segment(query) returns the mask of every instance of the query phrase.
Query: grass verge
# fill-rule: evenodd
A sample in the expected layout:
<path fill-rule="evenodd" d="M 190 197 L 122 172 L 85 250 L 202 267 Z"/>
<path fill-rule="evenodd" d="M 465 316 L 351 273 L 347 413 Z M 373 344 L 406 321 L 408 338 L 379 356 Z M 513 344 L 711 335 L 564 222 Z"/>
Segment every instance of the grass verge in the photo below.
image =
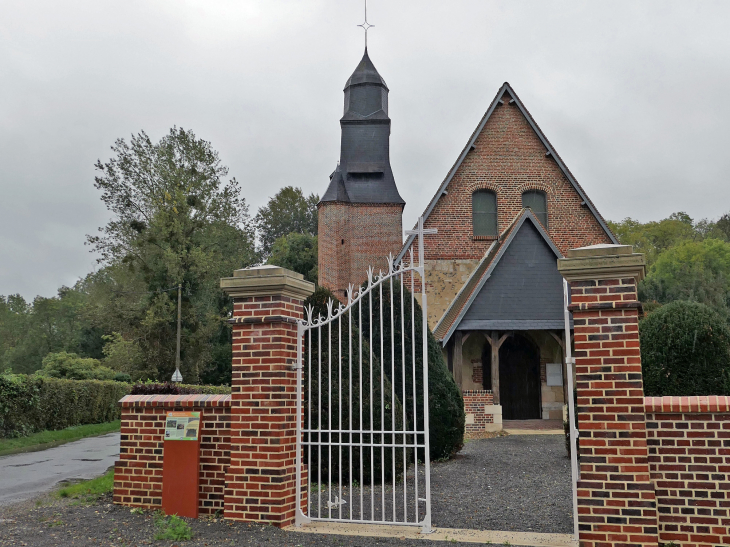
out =
<path fill-rule="evenodd" d="M 0 456 L 20 452 L 38 450 L 48 448 L 87 437 L 96 436 L 120 430 L 120 420 L 99 424 L 92 424 L 70 427 L 65 429 L 54 431 L 44 431 L 25 437 L 6 439 L 0 439 Z"/>
<path fill-rule="evenodd" d="M 62 498 L 71 498 L 90 503 L 96 500 L 101 495 L 112 492 L 114 483 L 114 469 L 112 468 L 103 475 L 99 477 L 90 480 L 84 481 L 64 487 L 57 491 L 57 495 Z"/>

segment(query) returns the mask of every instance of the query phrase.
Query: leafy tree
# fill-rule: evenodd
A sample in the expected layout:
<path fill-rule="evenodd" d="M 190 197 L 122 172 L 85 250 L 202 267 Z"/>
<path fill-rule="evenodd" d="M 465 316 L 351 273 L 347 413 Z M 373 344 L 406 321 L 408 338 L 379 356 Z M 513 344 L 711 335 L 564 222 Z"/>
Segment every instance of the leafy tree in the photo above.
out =
<path fill-rule="evenodd" d="M 45 356 L 43 360 L 43 366 L 37 373 L 38 376 L 75 380 L 88 380 L 92 379 L 101 380 L 113 380 L 117 373 L 109 368 L 102 366 L 98 360 L 90 358 L 82 358 L 73 353 L 59 352 L 57 353 L 50 353 Z"/>
<path fill-rule="evenodd" d="M 716 226 L 719 232 L 721 232 L 723 237 L 726 241 L 730 241 L 730 213 L 726 213 L 717 221 Z"/>
<path fill-rule="evenodd" d="M 260 208 L 255 218 L 256 225 L 258 229 L 262 254 L 267 257 L 271 254 L 275 241 L 281 237 L 293 233 L 306 234 L 312 236 L 317 236 L 317 204 L 319 200 L 319 196 L 312 194 L 306 197 L 301 189 L 289 186 L 283 188 L 270 199 L 267 205 Z"/>
<path fill-rule="evenodd" d="M 31 373 L 41 367 L 43 357 L 50 352 L 66 351 L 78 353 L 88 357 L 101 357 L 100 334 L 94 329 L 84 311 L 88 295 L 77 288 L 60 287 L 57 297 L 48 298 L 37 296 L 30 305 L 20 295 L 12 295 L 6 298 L 0 296 L 0 364 L 4 368 L 9 368 L 19 373 Z"/>
<path fill-rule="evenodd" d="M 228 172 L 210 143 L 181 128 L 174 128 L 156 144 L 143 131 L 128 142 L 119 138 L 112 147 L 114 155 L 107 163 L 97 162 L 95 185 L 102 193 L 102 199 L 113 216 L 97 235 L 88 237 L 88 242 L 101 256 L 102 269 L 85 280 L 90 287 L 90 314 L 105 333 L 116 332 L 138 345 L 150 374 L 156 377 L 166 377 L 174 371 L 176 339 L 177 286 L 182 285 L 182 374 L 189 382 L 217 381 L 208 374 L 219 370 L 220 345 L 230 346 L 230 328 L 225 321 L 231 312 L 231 300 L 219 289 L 219 278 L 231 275 L 232 271 L 258 262 L 254 239 L 254 229 L 237 179 L 225 180 Z"/>
<path fill-rule="evenodd" d="M 640 296 L 642 300 L 656 301 L 663 304 L 677 300 L 687 300 L 706 304 L 727 317 L 730 310 L 730 243 L 714 239 L 707 239 L 703 241 L 684 241 L 661 253 L 646 278 L 640 285 Z"/>
<path fill-rule="evenodd" d="M 305 279 L 317 284 L 318 270 L 318 253 L 317 236 L 313 236 L 308 234 L 290 233 L 277 239 L 273 245 L 271 255 L 266 263 L 283 267 L 304 275 Z"/>
<path fill-rule="evenodd" d="M 730 331 L 722 317 L 707 306 L 696 302 L 677 301 L 662 307 L 640 322 L 640 341 L 645 394 L 655 396 L 730 395 Z"/>
<path fill-rule="evenodd" d="M 106 343 L 103 350 L 105 357 L 103 361 L 103 365 L 117 372 L 128 375 L 131 380 L 146 380 L 152 375 L 152 371 L 148 370 L 144 359 L 144 355 L 138 343 L 133 340 L 126 340 L 119 332 L 115 332 L 110 335 L 104 335 L 103 338 Z"/>
<path fill-rule="evenodd" d="M 662 220 L 643 223 L 631 218 L 626 218 L 620 222 L 608 222 L 610 227 L 622 244 L 633 245 L 635 252 L 645 253 L 648 267 L 652 266 L 662 252 L 685 241 L 701 241 L 708 238 L 729 240 L 730 232 L 724 233 L 722 226 L 725 221 L 730 227 L 730 221 L 728 215 L 723 216 L 717 223 L 704 219 L 695 222 L 690 216 L 683 212 L 677 212 Z"/>

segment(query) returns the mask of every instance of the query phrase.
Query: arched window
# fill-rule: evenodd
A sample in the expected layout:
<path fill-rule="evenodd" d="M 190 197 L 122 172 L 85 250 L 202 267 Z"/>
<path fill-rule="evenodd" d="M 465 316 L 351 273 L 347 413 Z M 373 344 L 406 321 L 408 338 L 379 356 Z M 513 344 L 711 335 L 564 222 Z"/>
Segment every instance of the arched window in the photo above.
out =
<path fill-rule="evenodd" d="M 546 194 L 544 192 L 536 190 L 530 190 L 522 193 L 522 205 L 525 209 L 529 207 L 545 228 L 548 228 L 548 219 Z"/>
<path fill-rule="evenodd" d="M 481 190 L 473 193 L 472 202 L 473 236 L 497 236 L 498 234 L 496 193 L 486 190 Z"/>

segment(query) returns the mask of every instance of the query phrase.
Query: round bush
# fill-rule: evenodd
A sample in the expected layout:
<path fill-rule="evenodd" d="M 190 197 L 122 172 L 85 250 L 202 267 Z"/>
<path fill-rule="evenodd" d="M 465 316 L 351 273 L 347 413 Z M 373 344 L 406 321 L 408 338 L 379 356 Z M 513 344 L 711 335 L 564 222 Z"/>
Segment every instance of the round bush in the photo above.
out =
<path fill-rule="evenodd" d="M 645 395 L 654 396 L 682 396 L 730 394 L 730 331 L 725 321 L 714 311 L 706 305 L 693 302 L 677 301 L 661 307 L 640 322 L 640 341 Z"/>

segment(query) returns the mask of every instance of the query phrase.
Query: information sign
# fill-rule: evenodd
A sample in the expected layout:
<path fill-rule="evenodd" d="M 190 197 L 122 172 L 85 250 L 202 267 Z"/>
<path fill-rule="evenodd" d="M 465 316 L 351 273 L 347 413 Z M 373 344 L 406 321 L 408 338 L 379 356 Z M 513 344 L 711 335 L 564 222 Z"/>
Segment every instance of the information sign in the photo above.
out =
<path fill-rule="evenodd" d="M 184 412 L 179 411 L 175 412 L 168 412 L 166 417 L 165 440 L 183 440 L 198 441 L 200 426 L 200 412 Z"/>

